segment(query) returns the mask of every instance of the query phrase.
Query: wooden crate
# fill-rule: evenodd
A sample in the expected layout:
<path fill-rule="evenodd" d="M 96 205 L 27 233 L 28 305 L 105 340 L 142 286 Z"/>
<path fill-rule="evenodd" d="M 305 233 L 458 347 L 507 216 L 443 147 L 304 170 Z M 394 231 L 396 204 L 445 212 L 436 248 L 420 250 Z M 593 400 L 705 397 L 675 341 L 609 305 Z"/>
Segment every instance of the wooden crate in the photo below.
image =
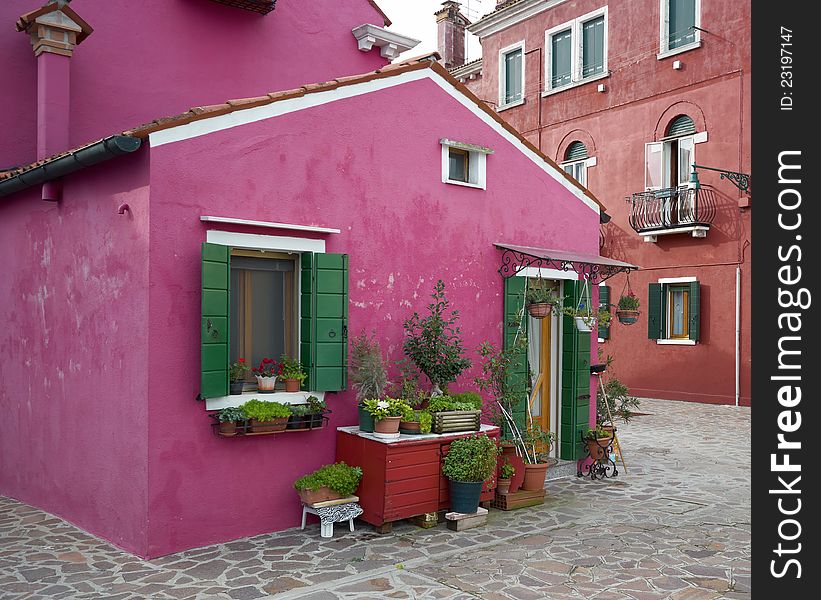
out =
<path fill-rule="evenodd" d="M 438 412 L 432 413 L 432 431 L 437 434 L 452 433 L 470 431 L 480 431 L 480 425 L 481 411 L 475 410 L 473 411 L 456 411 Z"/>
<path fill-rule="evenodd" d="M 544 489 L 534 491 L 521 491 L 504 494 L 496 493 L 492 506 L 501 510 L 513 510 L 519 508 L 534 506 L 543 504 L 546 493 Z"/>

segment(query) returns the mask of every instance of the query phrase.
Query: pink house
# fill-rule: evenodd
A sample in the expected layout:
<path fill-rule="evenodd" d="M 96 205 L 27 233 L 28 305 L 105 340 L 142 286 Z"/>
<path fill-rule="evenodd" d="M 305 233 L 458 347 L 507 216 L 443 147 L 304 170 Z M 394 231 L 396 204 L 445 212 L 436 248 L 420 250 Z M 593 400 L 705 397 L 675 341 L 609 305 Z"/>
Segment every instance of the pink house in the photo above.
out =
<path fill-rule="evenodd" d="M 0 492 L 48 510 L 138 555 L 148 557 L 297 525 L 301 511 L 291 485 L 295 478 L 335 459 L 334 431 L 326 429 L 299 434 L 223 440 L 213 434 L 207 412 L 255 397 L 227 395 L 227 362 L 278 350 L 297 355 L 310 373 L 304 392 L 274 394 L 292 404 L 317 394 L 331 406 L 331 428 L 356 423 L 355 397 L 346 388 L 347 335 L 374 330 L 392 359 L 401 357 L 403 319 L 426 306 L 435 281 L 443 279 L 452 305 L 461 311 L 465 346 L 474 350 L 485 339 L 500 345 L 516 333 L 511 318 L 522 312 L 522 293 L 532 276 L 555 280 L 576 300 L 584 288 L 577 272 L 612 273 L 630 266 L 598 257 L 600 203 L 428 57 L 387 67 L 385 58 L 413 41 L 376 26 L 385 20 L 369 1 L 284 2 L 264 16 L 207 1 L 146 1 L 137 12 L 122 3 L 51 3 L 42 12 L 20 0 L 0 8 L 0 22 L 15 22 L 34 42 L 35 60 L 25 34 L 4 33 L 0 47 L 19 86 L 3 97 L 1 165 L 24 165 L 0 171 L 0 247 L 6 259 L 0 294 L 6 326 L 0 336 Z M 594 418 L 594 407 L 584 399 L 595 341 L 555 316 L 540 326 L 530 345 L 551 372 L 533 414 L 559 435 L 558 458 L 579 459 L 578 433 Z M 478 371 L 476 366 L 456 383 L 466 389 Z M 200 107 L 162 119 L 195 102 Z M 291 50 L 311 46 L 311 57 Z"/>

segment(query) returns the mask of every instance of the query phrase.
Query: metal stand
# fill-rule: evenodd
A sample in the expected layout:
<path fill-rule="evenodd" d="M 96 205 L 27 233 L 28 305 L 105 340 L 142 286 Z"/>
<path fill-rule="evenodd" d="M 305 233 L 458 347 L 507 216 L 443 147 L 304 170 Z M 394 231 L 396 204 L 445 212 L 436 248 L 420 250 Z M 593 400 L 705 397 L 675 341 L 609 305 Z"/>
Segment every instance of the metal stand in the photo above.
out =
<path fill-rule="evenodd" d="M 619 476 L 618 471 L 615 461 L 610 458 L 611 452 L 615 437 L 607 439 L 606 443 L 602 444 L 600 440 L 595 440 L 595 446 L 596 456 L 591 455 L 591 449 L 590 440 L 585 438 L 584 433 L 580 432 L 580 436 L 588 452 L 588 457 L 592 460 L 584 467 L 580 467 L 577 473 L 577 478 L 588 474 L 593 480 Z"/>
<path fill-rule="evenodd" d="M 616 429 L 613 423 L 612 415 L 610 411 L 609 404 L 602 378 L 600 373 L 594 373 L 598 378 L 602 393 L 605 399 L 605 405 L 610 425 L 613 426 L 613 444 L 616 456 L 623 466 L 626 473 L 627 470 L 626 463 L 623 456 L 618 439 Z"/>

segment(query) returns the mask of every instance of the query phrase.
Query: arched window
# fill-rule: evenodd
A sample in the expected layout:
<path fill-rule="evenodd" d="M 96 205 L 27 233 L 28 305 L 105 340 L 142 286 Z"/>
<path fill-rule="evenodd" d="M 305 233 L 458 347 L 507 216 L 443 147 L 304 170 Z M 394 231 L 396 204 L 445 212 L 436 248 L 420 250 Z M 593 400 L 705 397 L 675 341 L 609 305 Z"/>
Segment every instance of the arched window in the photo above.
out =
<path fill-rule="evenodd" d="M 679 115 L 670 122 L 667 131 L 667 137 L 678 137 L 688 135 L 692 135 L 696 133 L 696 129 L 695 124 L 689 116 L 685 115 Z"/>
<path fill-rule="evenodd" d="M 670 121 L 665 130 L 667 135 L 659 142 L 653 142 L 646 144 L 645 162 L 645 189 L 652 190 L 674 188 L 688 185 L 692 167 L 695 163 L 695 140 L 696 128 L 693 119 L 686 115 L 678 115 Z"/>
<path fill-rule="evenodd" d="M 584 143 L 580 141 L 573 141 L 567 148 L 565 152 L 564 159 L 561 166 L 565 171 L 573 177 L 581 184 L 586 186 L 586 173 L 587 167 L 588 151 Z"/>

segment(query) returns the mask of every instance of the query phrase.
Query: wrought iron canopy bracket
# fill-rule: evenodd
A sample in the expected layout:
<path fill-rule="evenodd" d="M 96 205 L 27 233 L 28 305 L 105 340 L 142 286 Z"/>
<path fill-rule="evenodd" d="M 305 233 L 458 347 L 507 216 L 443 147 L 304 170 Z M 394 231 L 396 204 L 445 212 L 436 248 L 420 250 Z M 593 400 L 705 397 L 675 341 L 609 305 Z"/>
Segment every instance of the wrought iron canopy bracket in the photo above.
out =
<path fill-rule="evenodd" d="M 751 175 L 749 174 L 704 166 L 693 164 L 692 166 L 694 170 L 701 169 L 713 171 L 720 173 L 720 179 L 727 179 L 737 187 L 741 191 L 745 193 L 749 193 Z"/>
<path fill-rule="evenodd" d="M 498 271 L 504 279 L 515 275 L 522 270 L 529 267 L 551 269 L 566 271 L 574 271 L 592 283 L 600 283 L 622 272 L 628 273 L 638 267 L 617 266 L 605 265 L 568 260 L 552 259 L 548 257 L 539 257 L 504 248 L 502 256 L 502 265 Z"/>

